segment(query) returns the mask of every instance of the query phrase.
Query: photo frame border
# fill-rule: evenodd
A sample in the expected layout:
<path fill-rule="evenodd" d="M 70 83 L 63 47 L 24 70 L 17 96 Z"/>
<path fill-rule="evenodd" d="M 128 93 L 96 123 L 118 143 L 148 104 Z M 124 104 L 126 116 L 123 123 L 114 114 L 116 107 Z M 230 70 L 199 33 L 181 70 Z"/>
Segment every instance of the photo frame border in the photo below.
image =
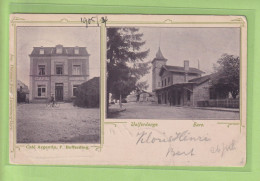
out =
<path fill-rule="evenodd" d="M 104 45 L 106 44 L 106 27 L 113 25 L 117 26 L 123 24 L 127 24 L 130 26 L 134 24 L 145 24 L 141 21 L 128 22 L 112 21 L 103 22 L 99 21 L 87 24 L 90 26 L 94 26 L 98 23 L 100 23 L 101 43 L 100 55 L 101 61 L 101 67 L 100 88 L 101 86 L 100 93 L 101 91 L 100 97 L 101 105 L 100 103 L 101 121 L 101 142 L 100 146 L 94 146 L 97 151 L 101 151 L 105 140 L 104 135 L 104 126 L 111 124 L 116 127 L 118 123 L 119 124 L 124 123 L 128 123 L 123 121 L 105 121 L 105 110 L 104 106 L 106 105 L 104 102 L 105 98 L 102 92 L 105 92 L 105 88 L 104 84 L 106 84 L 103 79 L 105 76 L 105 68 L 103 71 L 103 67 L 105 67 L 106 54 L 106 50 Z M 14 76 L 14 71 L 16 76 L 16 68 L 11 64 L 16 61 L 16 43 L 15 45 L 15 54 L 10 54 L 10 84 L 10 97 L 9 104 L 10 108 L 9 117 L 10 129 L 16 127 L 16 120 L 14 120 L 16 117 L 15 111 L 16 107 L 16 82 L 13 86 Z M 26 21 L 26 19 L 20 18 L 18 16 L 13 18 L 10 22 L 15 29 L 17 24 L 24 23 L 61 23 L 62 25 L 67 24 L 74 24 L 83 23 L 80 21 L 71 21 L 65 18 L 64 18 L 59 21 L 49 21 L 51 22 L 43 21 Z M 222 124 L 227 125 L 227 127 L 236 125 L 236 126 L 240 125 L 240 133 L 242 128 L 246 126 L 242 122 L 242 109 L 240 109 L 240 118 L 239 122 L 232 122 L 232 123 L 228 121 L 218 122 L 218 124 Z M 240 25 L 240 31 L 242 26 L 243 28 L 246 22 L 242 18 L 238 18 L 230 22 L 224 22 L 226 24 L 233 24 Z M 172 20 L 167 19 L 162 22 L 152 22 L 154 23 L 166 25 L 175 24 L 177 23 Z M 14 145 L 13 144 L 13 148 L 10 152 L 15 154 L 16 149 L 20 150 L 20 146 Z M 240 51 L 241 62 L 240 67 L 240 75 L 242 78 L 242 48 Z M 198 22 L 193 24 L 207 24 L 207 23 Z M 242 105 L 242 96 L 240 96 L 240 105 Z M 240 83 L 240 90 L 242 90 L 242 84 Z M 16 40 L 16 28 L 15 30 L 15 42 Z M 242 42 L 242 32 L 240 37 Z M 183 22 L 183 24 L 188 24 L 187 22 Z M 242 82 L 242 80 L 240 77 L 240 82 Z M 220 22 L 218 24 L 224 23 L 222 22 Z M 196 16 L 201 16 L 199 15 L 193 15 Z M 239 44 L 242 46 L 242 43 Z M 213 24 L 209 22 L 209 24 Z M 174 15 L 177 16 L 179 15 Z M 191 15 L 186 15 L 189 16 Z"/>

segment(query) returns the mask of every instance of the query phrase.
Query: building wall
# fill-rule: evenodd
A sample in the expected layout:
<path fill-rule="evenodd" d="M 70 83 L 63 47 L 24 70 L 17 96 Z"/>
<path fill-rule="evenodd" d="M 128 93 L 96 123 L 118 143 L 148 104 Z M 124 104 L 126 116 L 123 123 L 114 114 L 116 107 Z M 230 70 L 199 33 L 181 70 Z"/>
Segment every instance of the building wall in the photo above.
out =
<path fill-rule="evenodd" d="M 158 86 L 158 83 L 161 82 L 161 78 L 159 74 L 160 71 L 162 66 L 166 64 L 166 61 L 159 60 L 155 60 L 153 63 L 153 67 L 152 76 L 153 80 L 152 78 L 152 90 L 154 91 L 156 89 L 161 88 L 161 86 Z"/>
<path fill-rule="evenodd" d="M 183 73 L 176 73 L 168 71 L 164 71 L 160 78 L 161 84 L 162 86 L 162 81 L 164 81 L 163 83 L 163 87 L 169 86 L 177 83 L 181 83 L 185 82 L 185 74 Z M 188 81 L 189 80 L 199 77 L 199 75 L 193 74 L 188 74 L 187 77 Z M 165 83 L 165 78 L 166 80 L 166 86 Z"/>
<path fill-rule="evenodd" d="M 50 93 L 51 89 L 50 81 L 51 67 L 51 61 L 50 57 L 31 57 L 30 60 L 30 92 L 29 99 L 30 101 L 39 102 L 46 102 L 47 97 L 48 99 L 48 94 Z M 37 91 L 38 89 L 37 85 L 45 85 L 46 87 L 46 96 L 44 97 L 38 97 Z M 45 75 L 38 75 L 39 71 L 38 66 L 40 65 L 45 65 Z"/>
<path fill-rule="evenodd" d="M 34 77 L 33 86 L 33 90 L 35 90 L 31 92 L 33 92 L 33 98 L 34 102 L 46 102 L 51 91 L 51 85 L 49 79 L 38 79 L 38 77 Z M 38 89 L 38 85 L 45 85 L 46 87 L 46 96 L 44 97 L 38 97 L 37 91 Z"/>
<path fill-rule="evenodd" d="M 64 76 L 58 75 L 60 76 L 52 76 L 51 79 L 51 94 L 47 94 L 50 96 L 52 94 L 56 95 L 55 94 L 55 84 L 58 83 L 63 83 L 63 100 L 65 101 L 69 101 L 70 97 L 69 98 L 69 93 L 68 88 L 69 90 L 68 80 L 68 76 Z"/>
<path fill-rule="evenodd" d="M 172 73 L 173 84 L 180 83 L 186 82 L 185 81 L 184 73 Z"/>
<path fill-rule="evenodd" d="M 51 75 L 56 75 L 56 65 L 58 64 L 62 64 L 63 66 L 63 75 L 68 75 L 68 58 L 65 56 L 55 56 L 57 57 L 52 57 L 51 60 Z"/>
<path fill-rule="evenodd" d="M 76 58 L 69 58 L 68 61 L 68 75 L 71 75 L 69 76 L 73 75 L 72 68 L 73 70 L 73 65 L 81 65 L 81 69 L 82 75 L 89 75 L 89 59 L 88 57 L 80 58 L 74 57 Z"/>
<path fill-rule="evenodd" d="M 183 105 L 186 106 L 191 106 L 192 104 L 192 92 L 188 91 L 190 90 L 184 89 L 183 92 Z M 190 100 L 188 100 L 188 92 L 190 92 Z"/>
<path fill-rule="evenodd" d="M 172 73 L 173 72 L 165 71 L 164 70 L 163 74 L 162 74 L 160 79 L 161 83 L 160 82 L 161 86 L 163 81 L 163 87 L 165 87 L 173 84 Z M 166 86 L 165 83 L 165 79 L 166 81 Z M 169 78 L 170 81 L 168 81 Z"/>
<path fill-rule="evenodd" d="M 50 75 L 51 65 L 51 61 L 50 57 L 35 57 L 31 58 L 30 76 L 31 75 L 39 76 L 38 73 L 38 65 L 45 65 L 45 71 L 46 75 Z"/>
<path fill-rule="evenodd" d="M 30 57 L 30 93 L 29 97 L 30 101 L 37 102 L 44 102 L 50 98 L 51 94 L 55 94 L 55 83 L 63 83 L 63 101 L 70 101 L 73 97 L 73 85 L 79 85 L 87 81 L 89 77 L 89 61 L 88 57 L 72 57 L 68 58 L 67 56 L 55 56 L 51 57 Z M 46 85 L 46 98 L 38 97 L 38 96 L 38 85 Z M 73 75 L 72 68 L 74 64 L 81 65 L 81 75 Z M 56 75 L 56 64 L 63 64 L 63 75 Z M 38 65 L 45 65 L 45 75 L 38 75 Z"/>
<path fill-rule="evenodd" d="M 195 86 L 194 85 L 193 91 L 193 95 L 192 99 L 194 99 L 194 106 L 197 106 L 197 101 L 202 101 L 209 100 L 210 96 L 209 98 L 209 90 L 210 86 L 208 81 L 205 82 L 199 85 Z"/>

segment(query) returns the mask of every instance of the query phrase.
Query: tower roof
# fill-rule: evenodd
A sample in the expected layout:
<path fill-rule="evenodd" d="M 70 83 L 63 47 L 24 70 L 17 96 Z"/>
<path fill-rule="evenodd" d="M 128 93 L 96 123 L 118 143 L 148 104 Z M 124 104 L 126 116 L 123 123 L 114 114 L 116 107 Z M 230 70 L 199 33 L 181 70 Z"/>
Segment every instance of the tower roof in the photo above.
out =
<path fill-rule="evenodd" d="M 161 51 L 160 46 L 156 54 L 156 57 L 153 59 L 152 64 L 155 60 L 164 61 L 166 62 L 167 60 L 163 55 Z"/>
<path fill-rule="evenodd" d="M 156 59 L 166 59 L 163 55 L 161 51 L 160 46 L 156 54 Z"/>

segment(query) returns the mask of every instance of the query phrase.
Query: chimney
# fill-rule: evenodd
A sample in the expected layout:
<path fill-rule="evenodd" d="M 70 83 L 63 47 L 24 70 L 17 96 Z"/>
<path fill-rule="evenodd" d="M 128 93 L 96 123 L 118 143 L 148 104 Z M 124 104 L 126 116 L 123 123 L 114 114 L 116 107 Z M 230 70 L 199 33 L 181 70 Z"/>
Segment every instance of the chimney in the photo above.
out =
<path fill-rule="evenodd" d="M 184 82 L 188 82 L 188 78 L 189 64 L 189 60 L 184 60 Z"/>
<path fill-rule="evenodd" d="M 189 60 L 184 60 L 184 70 L 185 72 L 189 71 Z"/>

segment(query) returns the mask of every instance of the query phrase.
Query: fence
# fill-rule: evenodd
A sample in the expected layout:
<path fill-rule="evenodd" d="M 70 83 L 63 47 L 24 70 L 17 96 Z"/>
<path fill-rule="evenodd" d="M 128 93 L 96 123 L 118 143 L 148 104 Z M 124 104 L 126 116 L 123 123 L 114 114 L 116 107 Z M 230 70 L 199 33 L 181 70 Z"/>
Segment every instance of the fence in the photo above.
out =
<path fill-rule="evenodd" d="M 214 100 L 200 101 L 197 102 L 198 107 L 218 107 L 233 108 L 239 108 L 239 99 L 218 99 Z"/>

